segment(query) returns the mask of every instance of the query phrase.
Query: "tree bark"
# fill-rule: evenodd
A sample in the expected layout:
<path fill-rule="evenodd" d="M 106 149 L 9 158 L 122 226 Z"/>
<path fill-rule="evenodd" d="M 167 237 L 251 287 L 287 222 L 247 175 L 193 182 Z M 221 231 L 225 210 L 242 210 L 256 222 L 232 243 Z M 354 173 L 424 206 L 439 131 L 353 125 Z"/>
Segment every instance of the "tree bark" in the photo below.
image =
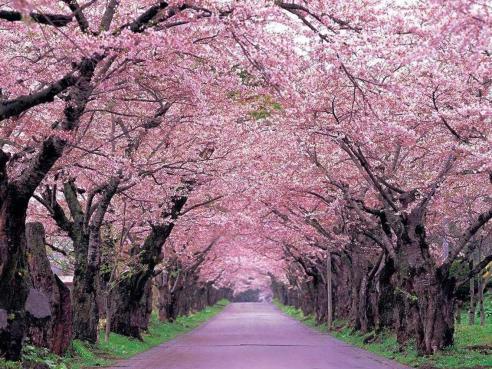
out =
<path fill-rule="evenodd" d="M 483 280 L 481 276 L 479 276 L 478 293 L 479 310 L 480 318 L 480 325 L 484 327 L 485 321 L 485 316 L 484 297 L 484 290 L 485 286 L 483 284 Z"/>
<path fill-rule="evenodd" d="M 193 182 L 184 182 L 183 186 L 178 189 L 178 194 L 172 197 L 170 203 L 170 209 L 162 214 L 163 221 L 159 224 L 153 225 L 141 248 L 135 251 L 138 256 L 135 265 L 130 266 L 130 270 L 121 274 L 116 288 L 113 293 L 111 305 L 112 322 L 111 331 L 120 334 L 138 338 L 141 338 L 141 331 L 147 329 L 148 319 L 141 317 L 145 317 L 146 301 L 151 291 L 151 283 L 156 265 L 162 261 L 162 247 L 170 235 L 179 216 L 181 211 L 188 200 L 188 196 L 193 187 Z M 143 291 L 150 291 L 145 297 Z"/>
<path fill-rule="evenodd" d="M 73 183 L 66 183 L 64 190 L 67 201 L 70 205 L 72 214 L 74 218 L 71 235 L 74 242 L 74 248 L 76 260 L 75 265 L 73 291 L 74 337 L 88 342 L 95 343 L 98 337 L 99 311 L 99 285 L 100 253 L 101 239 L 100 232 L 103 220 L 110 203 L 118 188 L 121 178 L 116 176 L 111 178 L 107 184 L 103 186 L 100 199 L 92 216 L 86 215 L 90 208 L 83 212 L 76 197 L 76 191 Z"/>
<path fill-rule="evenodd" d="M 475 323 L 476 308 L 475 287 L 475 277 L 474 275 L 471 279 L 470 277 L 469 288 L 470 300 L 468 314 L 468 324 L 470 325 L 474 325 Z M 470 270 L 473 270 L 474 266 L 473 260 L 472 259 L 469 263 Z"/>
<path fill-rule="evenodd" d="M 148 329 L 152 307 L 152 279 L 147 276 L 146 273 L 138 273 L 126 277 L 123 275 L 114 291 L 110 306 L 111 312 L 111 318 L 110 327 L 112 332 L 123 335 L 136 338 L 142 340 L 141 332 Z"/>
<path fill-rule="evenodd" d="M 44 236 L 45 237 L 44 226 L 40 223 L 28 223 L 26 226 L 26 234 L 28 258 L 29 270 L 33 287 L 37 291 L 45 295 L 50 307 L 50 315 L 48 321 L 43 320 L 41 324 L 31 324 L 27 335 L 29 339 L 34 345 L 44 347 L 61 356 L 67 349 L 71 343 L 72 331 L 72 317 L 70 291 L 51 270 L 51 266 L 46 253 Z"/>
<path fill-rule="evenodd" d="M 172 270 L 167 270 L 165 271 L 155 279 L 158 292 L 158 305 L 157 303 L 159 318 L 162 321 L 168 321 L 173 322 L 176 316 L 176 295 L 179 288 L 177 284 L 180 282 L 180 274 L 172 276 L 178 269 L 174 269 Z"/>
<path fill-rule="evenodd" d="M 56 200 L 56 193 L 48 187 L 42 195 L 42 199 L 38 199 L 49 211 L 52 217 L 60 228 L 66 232 L 73 242 L 75 258 L 73 290 L 72 289 L 73 307 L 73 332 L 74 338 L 95 343 L 98 337 L 99 309 L 99 280 L 101 236 L 101 229 L 105 215 L 112 199 L 117 192 L 122 177 L 117 175 L 110 178 L 108 182 L 98 187 L 89 193 L 85 211 L 83 210 L 77 195 L 77 189 L 73 180 L 65 182 L 63 188 L 63 193 L 69 209 L 72 221 L 68 219 L 63 209 Z M 94 199 L 97 194 L 101 195 L 95 204 Z"/>
<path fill-rule="evenodd" d="M 478 305 L 480 320 L 480 324 L 482 327 L 485 323 L 485 318 L 484 295 L 484 280 L 481 273 L 480 272 L 477 276 L 478 281 Z M 481 260 L 482 256 L 482 247 L 483 239 L 481 239 L 478 248 L 477 253 L 476 264 L 479 264 Z"/>
<path fill-rule="evenodd" d="M 8 360 L 18 360 L 21 355 L 22 344 L 26 328 L 26 305 L 31 285 L 27 263 L 25 231 L 25 221 L 29 200 L 37 187 L 56 161 L 61 155 L 66 142 L 56 137 L 48 137 L 42 144 L 37 154 L 32 158 L 23 174 L 14 181 L 9 181 L 6 169 L 10 156 L 0 149 L 0 357 L 4 357 Z"/>
<path fill-rule="evenodd" d="M 73 286 L 72 294 L 73 300 L 73 326 L 74 338 L 93 343 L 97 342 L 98 333 L 99 313 L 97 301 L 98 281 L 98 276 L 96 268 L 89 268 L 87 261 L 88 245 L 89 244 L 88 235 L 81 234 L 74 243 L 75 257 L 75 264 Z"/>
<path fill-rule="evenodd" d="M 8 360 L 18 360 L 21 354 L 22 344 L 26 328 L 26 315 L 25 306 L 29 290 L 29 276 L 27 267 L 25 233 L 25 221 L 27 206 L 27 201 L 18 197 L 15 189 L 10 186 L 0 199 L 0 356 Z"/>
<path fill-rule="evenodd" d="M 327 289 L 327 329 L 329 332 L 332 328 L 333 320 L 333 307 L 332 284 L 332 259 L 331 252 L 327 250 L 327 258 L 326 267 L 327 275 L 326 279 Z"/>
<path fill-rule="evenodd" d="M 73 330 L 75 338 L 94 337 L 94 332 L 92 326 L 96 321 L 96 337 L 97 335 L 97 312 L 91 308 L 93 298 L 91 294 L 94 288 L 93 283 L 95 279 L 91 272 L 84 276 L 80 274 L 87 262 L 87 256 L 84 261 L 83 253 L 91 247 L 90 238 L 83 230 L 83 213 L 77 201 L 76 191 L 72 188 L 65 187 L 65 196 L 69 192 L 70 196 L 67 200 L 72 214 L 73 222 L 69 222 L 65 215 L 63 210 L 56 201 L 56 196 L 47 196 L 42 203 L 46 206 L 61 229 L 65 230 L 73 240 L 74 244 L 76 262 L 75 269 L 73 295 Z M 80 76 L 63 88 L 70 88 L 69 98 L 64 109 L 64 118 L 57 127 L 65 131 L 71 131 L 77 128 L 93 89 L 91 83 L 97 64 L 105 57 L 101 55 L 96 55 L 91 58 L 84 58 L 77 67 Z M 44 90 L 37 94 L 17 99 L 14 105 L 10 104 L 6 114 L 16 115 L 20 109 L 24 109 L 50 100 L 50 95 L 60 92 L 51 86 L 46 91 Z M 31 165 L 47 169 L 40 171 L 35 171 L 39 183 L 54 163 L 61 155 L 66 142 L 54 137 L 50 137 L 44 143 L 54 146 L 56 154 L 52 154 L 47 157 L 54 159 L 50 165 L 46 165 L 46 159 L 40 155 Z M 29 196 L 33 194 L 35 187 Z"/>
<path fill-rule="evenodd" d="M 397 260 L 395 264 L 397 279 L 396 292 L 404 302 L 405 309 L 403 318 L 404 328 L 398 333 L 407 335 L 398 341 L 406 341 L 407 337 L 415 337 L 417 349 L 421 354 L 428 355 L 449 346 L 453 343 L 454 325 L 454 300 L 455 280 L 450 278 L 437 267 L 430 254 L 428 246 L 425 240 L 425 230 L 419 218 L 409 217 L 397 251 Z"/>

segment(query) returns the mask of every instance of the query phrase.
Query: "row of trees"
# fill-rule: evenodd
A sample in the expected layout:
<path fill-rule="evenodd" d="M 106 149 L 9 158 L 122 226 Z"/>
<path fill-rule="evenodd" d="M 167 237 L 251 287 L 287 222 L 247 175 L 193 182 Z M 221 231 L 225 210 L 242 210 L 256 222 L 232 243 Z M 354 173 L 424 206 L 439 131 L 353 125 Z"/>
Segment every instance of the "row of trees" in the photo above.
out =
<path fill-rule="evenodd" d="M 148 323 L 152 280 L 157 280 L 159 315 L 167 320 L 227 294 L 231 283 L 249 289 L 253 284 L 248 275 L 263 288 L 271 272 L 279 297 L 317 312 L 319 319 L 331 320 L 333 312 L 350 317 L 356 329 L 392 327 L 402 343 L 415 337 L 420 353 L 431 353 L 452 343 L 457 286 L 479 275 L 492 258 L 487 247 L 482 248 L 481 258 L 457 278 L 455 270 L 468 264 L 477 240 L 489 240 L 491 162 L 490 127 L 491 107 L 490 42 L 492 34 L 488 5 L 471 0 L 404 4 L 386 2 L 264 1 L 161 1 L 53 2 L 16 0 L 0 7 L 2 52 L 0 56 L 0 357 L 19 359 L 24 339 L 40 319 L 73 313 L 73 337 L 95 343 L 101 318 L 106 317 L 109 330 L 139 338 Z M 48 248 L 75 273 L 70 309 L 66 307 L 67 291 L 51 273 L 43 272 L 50 281 L 35 283 L 38 273 L 29 264 L 32 245 Z M 58 336 L 67 329 L 53 324 Z M 26 222 L 37 222 L 26 234 Z M 41 293 L 41 285 L 57 286 Z"/>
<path fill-rule="evenodd" d="M 25 336 L 58 352 L 64 351 L 71 338 L 92 342 L 97 340 L 101 318 L 108 319 L 108 330 L 138 338 L 147 327 L 151 308 L 152 279 L 160 277 L 159 308 L 161 318 L 169 319 L 216 301 L 230 292 L 214 288 L 212 281 L 198 281 L 199 271 L 217 236 L 204 233 L 188 243 L 185 229 L 173 242 L 181 247 L 173 259 L 173 246 L 163 248 L 179 218 L 215 201 L 217 196 L 213 188 L 214 172 L 233 145 L 217 145 L 223 129 L 219 124 L 228 118 L 217 114 L 230 99 L 223 89 L 236 81 L 230 75 L 230 52 L 220 51 L 214 35 L 226 27 L 217 20 L 228 16 L 228 10 L 189 4 L 116 1 L 81 4 L 73 0 L 57 4 L 38 2 L 11 2 L 1 10 L 2 70 L 0 114 L 2 132 L 0 158 L 0 356 L 10 360 L 19 359 Z M 49 269 L 44 249 L 46 244 L 56 253 L 53 259 L 67 261 L 74 277 L 71 295 Z M 26 221 L 42 221 L 29 226 L 26 240 Z M 189 228 L 197 220 L 189 216 Z M 37 254 L 40 262 L 29 263 Z M 42 241 L 45 227 L 47 242 Z"/>
<path fill-rule="evenodd" d="M 485 23 L 491 18 L 487 8 L 472 1 L 452 4 L 434 2 L 425 8 L 404 5 L 374 9 L 372 14 L 360 12 L 334 17 L 334 6 L 320 4 L 280 4 L 308 27 L 307 31 L 318 35 L 319 43 L 306 49 L 310 58 L 303 67 L 310 68 L 300 81 L 291 75 L 290 95 L 303 97 L 303 106 L 290 106 L 298 121 L 291 133 L 296 139 L 305 167 L 288 173 L 291 179 L 282 196 L 269 199 L 270 214 L 265 226 L 278 232 L 271 240 L 278 243 L 291 262 L 282 281 L 290 290 L 275 283 L 278 294 L 283 300 L 317 313 L 319 319 L 327 319 L 330 325 L 334 308 L 344 317 L 349 317 L 355 329 L 367 331 L 389 328 L 394 330 L 402 344 L 413 338 L 420 354 L 431 354 L 453 343 L 454 324 L 457 290 L 482 273 L 492 260 L 488 223 L 492 217 L 491 197 L 490 126 L 490 40 L 485 39 L 492 31 Z M 468 267 L 477 244 L 482 239 L 484 244 L 481 258 Z M 398 9 L 399 15 L 394 18 L 387 14 Z M 286 155 L 295 156 L 291 149 Z"/>
<path fill-rule="evenodd" d="M 134 289 L 122 293 L 122 288 L 128 285 L 128 279 L 134 279 L 134 269 L 126 268 L 118 278 L 111 279 L 112 272 L 103 267 L 97 276 L 97 280 L 94 284 L 96 302 L 94 309 L 95 317 L 90 317 L 91 321 L 86 323 L 87 328 L 96 329 L 94 343 L 98 338 L 98 330 L 104 321 L 106 330 L 104 340 L 108 339 L 111 332 L 117 333 L 142 340 L 142 333 L 148 330 L 151 314 L 155 307 L 161 321 L 174 321 L 178 316 L 201 310 L 216 303 L 223 298 L 233 299 L 232 290 L 228 288 L 216 288 L 213 281 L 201 281 L 197 272 L 210 250 L 210 246 L 197 255 L 192 264 L 173 258 L 173 267 L 169 266 L 156 272 L 138 291 Z M 32 344 L 49 349 L 53 352 L 62 355 L 69 349 L 71 342 L 76 336 L 76 316 L 79 302 L 74 300 L 74 293 L 52 271 L 46 248 L 46 237 L 43 225 L 39 223 L 26 223 L 26 238 L 29 263 L 28 267 L 32 286 L 26 302 L 27 320 L 28 329 L 25 337 Z M 105 262 L 110 264 L 114 268 L 115 259 L 106 258 Z M 93 342 L 87 333 L 82 340 Z M 106 243 L 105 247 L 115 247 Z M 186 294 L 182 291 L 186 287 Z M 188 265 L 180 265 L 184 262 Z"/>

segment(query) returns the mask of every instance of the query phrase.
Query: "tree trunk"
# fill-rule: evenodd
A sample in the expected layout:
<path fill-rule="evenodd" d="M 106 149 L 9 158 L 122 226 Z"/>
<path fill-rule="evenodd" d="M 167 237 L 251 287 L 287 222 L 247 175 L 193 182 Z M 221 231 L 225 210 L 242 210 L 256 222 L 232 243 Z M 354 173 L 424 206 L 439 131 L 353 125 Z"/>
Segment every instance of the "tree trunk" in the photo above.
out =
<path fill-rule="evenodd" d="M 115 333 L 139 339 L 142 339 L 141 332 L 147 330 L 150 319 L 152 308 L 152 280 L 144 271 L 130 276 L 123 275 L 114 290 L 112 295 L 111 308 L 111 331 Z"/>
<path fill-rule="evenodd" d="M 70 291 L 51 270 L 51 266 L 46 253 L 44 236 L 45 236 L 44 226 L 40 223 L 28 223 L 26 226 L 26 234 L 29 268 L 33 288 L 45 295 L 49 304 L 51 313 L 48 321 L 43 320 L 42 324 L 30 325 L 28 333 L 28 337 L 34 345 L 44 347 L 57 354 L 62 355 L 70 345 L 72 334 L 72 316 L 70 295 Z"/>
<path fill-rule="evenodd" d="M 424 338 L 422 342 L 417 342 L 417 346 L 420 351 L 425 354 L 431 354 L 437 351 L 453 344 L 454 326 L 454 286 L 453 282 L 441 279 L 438 275 L 435 279 L 430 281 L 431 285 L 427 289 L 427 295 L 425 299 L 419 298 L 419 304 L 420 314 L 424 319 Z"/>
<path fill-rule="evenodd" d="M 61 228 L 67 232 L 73 242 L 75 257 L 75 265 L 72 298 L 73 296 L 73 330 L 74 338 L 93 343 L 97 342 L 98 336 L 99 312 L 99 294 L 101 250 L 101 227 L 107 210 L 111 201 L 117 190 L 121 180 L 120 176 L 112 176 L 108 183 L 89 194 L 88 206 L 94 209 L 88 215 L 83 211 L 77 195 L 77 189 L 73 180 L 65 182 L 63 192 L 73 220 L 69 221 L 60 205 L 56 201 L 51 200 L 50 206 L 54 219 Z M 48 192 L 44 194 L 46 203 L 55 197 Z M 100 193 L 100 199 L 96 204 L 92 204 L 96 193 Z"/>
<path fill-rule="evenodd" d="M 177 303 L 179 292 L 179 288 L 175 286 L 175 288 L 170 287 L 169 284 L 175 282 L 173 278 L 170 282 L 168 273 L 164 272 L 160 280 L 157 280 L 158 298 L 158 307 L 159 319 L 162 321 L 166 321 L 173 322 L 177 316 L 179 307 Z"/>
<path fill-rule="evenodd" d="M 15 181 L 9 182 L 6 166 L 11 157 L 0 149 L 0 357 L 4 357 L 8 360 L 18 360 L 21 355 L 22 344 L 26 327 L 26 312 L 36 317 L 41 313 L 34 311 L 28 311 L 28 309 L 36 309 L 35 304 L 25 305 L 36 301 L 29 300 L 29 296 L 34 297 L 39 295 L 30 292 L 30 281 L 26 253 L 25 224 L 28 203 L 35 190 L 56 161 L 61 155 L 66 142 L 56 137 L 51 136 L 44 140 L 37 153 L 30 161 L 28 166 L 24 171 Z"/>
<path fill-rule="evenodd" d="M 176 290 L 171 292 L 171 298 L 167 306 L 168 308 L 168 320 L 171 322 L 177 321 L 176 320 L 179 315 L 183 315 L 189 313 L 180 305 L 183 301 L 182 297 L 182 293 L 183 289 L 181 288 L 177 288 Z"/>
<path fill-rule="evenodd" d="M 481 276 L 478 277 L 480 277 L 479 286 L 478 284 L 479 302 L 480 324 L 482 326 L 486 325 L 485 324 L 485 316 L 484 297 L 484 289 L 483 282 Z"/>
<path fill-rule="evenodd" d="M 27 267 L 25 233 L 25 221 L 27 206 L 27 201 L 19 199 L 13 189 L 9 186 L 8 188 L 0 188 L 0 356 L 8 360 L 18 360 L 21 355 L 22 344 L 26 327 L 26 315 L 25 306 L 29 291 L 29 276 Z M 0 177 L 0 186 L 2 186 L 1 179 Z"/>
<path fill-rule="evenodd" d="M 480 324 L 482 327 L 485 323 L 485 318 L 484 297 L 484 279 L 480 273 L 477 277 L 478 281 L 478 304 L 480 319 Z M 478 255 L 477 253 L 476 264 L 480 263 L 482 256 L 482 245 L 483 239 L 481 239 L 478 249 Z"/>
<path fill-rule="evenodd" d="M 468 324 L 470 325 L 474 325 L 475 323 L 476 308 L 475 289 L 475 276 L 473 276 L 470 280 L 469 285 L 470 283 L 470 290 L 469 288 L 470 298 L 470 302 L 468 314 Z M 473 270 L 474 265 L 472 260 L 469 264 L 470 270 Z"/>
<path fill-rule="evenodd" d="M 393 327 L 395 324 L 394 314 L 395 308 L 395 289 L 391 282 L 393 276 L 395 272 L 393 260 L 386 255 L 384 255 L 384 259 L 380 270 L 377 271 L 375 278 L 375 297 L 376 301 L 374 305 L 375 313 L 375 327 L 377 331 L 381 331 L 385 328 Z"/>
<path fill-rule="evenodd" d="M 106 315 L 105 334 L 104 340 L 107 344 L 109 341 L 110 337 L 112 320 L 111 305 L 111 295 L 110 293 L 107 297 L 106 306 Z"/>
<path fill-rule="evenodd" d="M 412 234 L 407 234 L 408 243 L 401 244 L 395 265 L 397 273 L 398 284 L 395 289 L 404 303 L 405 309 L 401 317 L 403 325 L 399 333 L 406 336 L 400 338 L 398 342 L 402 342 L 413 336 L 416 342 L 417 349 L 420 354 L 429 355 L 453 344 L 454 324 L 454 299 L 455 281 L 442 274 L 441 270 L 434 264 L 428 250 L 427 245 L 423 241 L 422 228 L 415 227 Z"/>
<path fill-rule="evenodd" d="M 369 330 L 368 311 L 368 295 L 367 297 L 368 289 L 368 275 L 364 274 L 361 281 L 359 290 L 358 301 L 358 310 L 357 312 L 359 324 L 359 330 L 363 333 L 367 333 Z"/>
<path fill-rule="evenodd" d="M 20 175 L 14 181 L 9 181 L 6 167 L 11 156 L 0 149 L 0 357 L 4 357 L 8 360 L 17 360 L 21 357 L 22 343 L 25 333 L 27 316 L 31 315 L 36 319 L 47 313 L 42 311 L 42 307 L 36 304 L 39 294 L 29 289 L 30 280 L 27 266 L 25 232 L 25 222 L 28 203 L 34 192 L 63 152 L 66 141 L 56 136 L 50 136 L 43 141 L 36 154 L 29 161 Z M 64 87 L 63 90 L 73 85 L 70 94 L 72 98 L 66 105 L 64 111 L 64 118 L 60 125 L 62 130 L 68 132 L 77 128 L 79 119 L 83 112 L 91 91 L 90 82 L 97 64 L 104 57 L 98 56 L 93 58 L 84 58 L 77 68 L 80 72 L 80 77 Z M 30 108 L 29 104 L 20 109 L 18 104 L 10 104 L 16 112 L 11 112 L 12 116 Z"/>
<path fill-rule="evenodd" d="M 461 300 L 457 300 L 456 302 L 455 317 L 456 324 L 458 324 L 458 325 L 462 323 L 461 312 L 462 307 L 463 303 Z"/>
<path fill-rule="evenodd" d="M 97 301 L 98 281 L 98 275 L 97 270 L 88 268 L 87 257 L 87 252 L 89 245 L 88 235 L 82 234 L 78 240 L 74 242 L 75 258 L 76 258 L 75 265 L 73 287 L 72 293 L 73 305 L 73 330 L 74 338 L 93 343 L 97 342 L 98 334 L 99 312 Z"/>
<path fill-rule="evenodd" d="M 157 295 L 157 302 L 158 316 L 160 321 L 168 321 L 168 311 L 166 308 L 168 302 L 170 298 L 170 292 L 168 286 L 168 271 L 164 271 L 155 278 L 155 284 L 158 292 Z"/>
<path fill-rule="evenodd" d="M 141 330 L 147 329 L 152 305 L 152 280 L 155 268 L 162 260 L 162 247 L 172 231 L 182 209 L 186 203 L 193 186 L 193 182 L 184 182 L 182 187 L 177 189 L 177 194 L 171 198 L 171 208 L 162 214 L 163 222 L 157 225 L 153 225 L 151 230 L 141 247 L 135 249 L 135 255 L 138 255 L 138 263 L 130 267 L 129 271 L 121 274 L 114 293 L 112 303 L 112 324 L 111 331 L 124 335 L 141 338 Z"/>
<path fill-rule="evenodd" d="M 331 252 L 327 250 L 327 258 L 326 267 L 327 275 L 326 279 L 327 285 L 327 329 L 329 332 L 332 328 L 333 320 L 333 307 L 332 284 L 332 261 Z"/>
<path fill-rule="evenodd" d="M 365 272 L 363 271 L 357 255 L 355 253 L 352 255 L 353 261 L 352 263 L 353 267 L 351 273 L 351 279 L 350 283 L 351 293 L 350 299 L 351 303 L 350 312 L 350 326 L 355 330 L 359 330 L 361 326 L 360 317 L 359 315 L 360 311 L 359 303 L 360 305 L 360 293 L 363 275 Z"/>

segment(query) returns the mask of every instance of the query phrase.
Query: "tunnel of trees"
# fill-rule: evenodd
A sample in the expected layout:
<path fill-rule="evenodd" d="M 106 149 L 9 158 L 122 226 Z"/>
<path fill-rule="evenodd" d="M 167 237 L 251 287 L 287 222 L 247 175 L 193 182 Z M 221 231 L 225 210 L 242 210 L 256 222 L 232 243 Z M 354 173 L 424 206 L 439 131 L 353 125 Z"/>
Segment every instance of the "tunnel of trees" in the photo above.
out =
<path fill-rule="evenodd" d="M 272 296 L 331 325 L 334 318 L 346 319 L 354 330 L 363 332 L 392 330 L 402 345 L 415 340 L 419 354 L 432 354 L 453 344 L 456 313 L 465 298 L 472 298 L 471 310 L 479 309 L 490 278 L 483 275 L 492 261 L 492 43 L 492 14 L 488 3 L 471 0 L 415 2 L 362 1 L 148 1 L 15 0 L 0 4 L 0 358 L 18 360 L 27 341 L 62 355 L 74 338 L 93 343 L 104 338 L 101 329 L 137 338 L 147 329 L 152 311 L 169 322 L 225 298 L 238 301 L 269 300 Z M 73 285 L 68 289 L 60 275 L 73 275 Z"/>

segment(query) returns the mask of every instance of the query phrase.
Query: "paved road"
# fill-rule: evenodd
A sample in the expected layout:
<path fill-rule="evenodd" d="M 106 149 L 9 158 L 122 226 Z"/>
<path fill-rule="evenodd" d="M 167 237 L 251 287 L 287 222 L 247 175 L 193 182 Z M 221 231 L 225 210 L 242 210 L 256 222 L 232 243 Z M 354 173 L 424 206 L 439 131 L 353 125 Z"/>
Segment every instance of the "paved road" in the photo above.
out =
<path fill-rule="evenodd" d="M 201 327 L 168 343 L 150 350 L 129 360 L 120 362 L 112 368 L 143 369 L 405 369 L 407 368 L 343 343 L 329 336 L 314 331 L 283 314 L 271 304 L 255 303 L 236 303 L 228 306 L 223 312 Z"/>

